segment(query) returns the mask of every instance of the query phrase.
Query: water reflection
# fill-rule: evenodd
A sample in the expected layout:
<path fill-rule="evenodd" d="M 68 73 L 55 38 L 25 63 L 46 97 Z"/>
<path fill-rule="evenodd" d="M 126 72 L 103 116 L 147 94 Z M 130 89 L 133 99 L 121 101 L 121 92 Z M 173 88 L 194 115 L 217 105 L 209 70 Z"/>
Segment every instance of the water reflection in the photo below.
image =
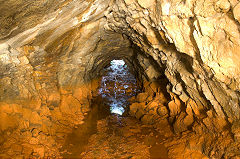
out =
<path fill-rule="evenodd" d="M 112 114 L 113 113 L 121 115 L 125 112 L 126 107 L 129 103 L 128 104 L 128 99 L 132 96 L 136 94 L 137 89 L 136 80 L 133 74 L 131 74 L 127 66 L 123 60 L 112 60 L 109 67 L 105 69 L 105 72 L 102 78 L 101 84 L 101 88 L 99 90 L 100 95 L 101 94 L 102 98 L 104 98 L 106 102 L 106 104 L 110 106 L 110 110 Z"/>

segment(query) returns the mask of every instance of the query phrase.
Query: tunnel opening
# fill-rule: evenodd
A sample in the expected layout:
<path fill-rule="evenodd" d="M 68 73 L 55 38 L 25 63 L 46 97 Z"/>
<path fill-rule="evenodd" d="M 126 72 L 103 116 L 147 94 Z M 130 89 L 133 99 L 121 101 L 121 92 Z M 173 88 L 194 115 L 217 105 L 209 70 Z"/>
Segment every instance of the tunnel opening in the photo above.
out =
<path fill-rule="evenodd" d="M 90 109 L 87 113 L 82 124 L 73 129 L 66 139 L 62 152 L 66 151 L 69 153 L 64 153 L 64 157 L 96 158 L 101 157 L 105 154 L 99 151 L 100 150 L 105 152 L 104 148 L 112 152 L 107 154 L 106 158 L 117 158 L 124 155 L 119 152 L 119 145 L 123 143 L 122 149 L 126 152 L 125 157 L 131 157 L 130 151 L 134 151 L 134 156 L 139 157 L 146 156 L 146 158 L 168 158 L 167 148 L 163 144 L 164 138 L 172 136 L 173 132 L 173 127 L 174 117 L 170 118 L 170 111 L 167 106 L 171 98 L 166 86 L 172 87 L 164 74 L 164 68 L 162 64 L 157 62 L 153 57 L 127 39 L 126 38 L 123 46 L 113 42 L 120 41 L 122 37 L 116 40 L 118 35 L 110 35 L 114 38 L 109 40 L 112 49 L 106 48 L 105 44 L 101 40 L 95 50 L 96 56 L 89 70 L 84 75 L 86 83 L 94 81 L 94 89 L 92 88 L 92 95 L 90 98 Z M 132 141 L 140 148 L 133 150 Z M 101 145 L 104 139 L 106 148 Z M 97 151 L 99 156 L 95 155 Z"/>
<path fill-rule="evenodd" d="M 102 77 L 101 78 L 101 82 L 99 90 L 99 94 L 102 98 L 103 103 L 104 103 L 110 107 L 110 112 L 113 113 L 120 115 L 127 114 L 128 106 L 129 104 L 128 99 L 140 92 L 140 88 L 138 87 L 137 82 L 135 77 L 130 71 L 128 67 L 128 66 L 123 59 L 115 59 L 110 62 L 110 63 L 108 67 L 104 68 L 104 72 Z"/>

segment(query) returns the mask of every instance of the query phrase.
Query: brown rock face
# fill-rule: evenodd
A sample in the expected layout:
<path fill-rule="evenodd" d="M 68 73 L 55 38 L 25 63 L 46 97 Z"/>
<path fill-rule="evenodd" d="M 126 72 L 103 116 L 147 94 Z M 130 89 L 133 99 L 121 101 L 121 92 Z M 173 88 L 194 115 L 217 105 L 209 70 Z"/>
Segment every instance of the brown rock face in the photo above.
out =
<path fill-rule="evenodd" d="M 65 141 L 66 135 L 75 126 L 84 123 L 84 119 L 91 107 L 91 101 L 96 92 L 103 69 L 114 59 L 124 59 L 131 71 L 136 75 L 138 82 L 142 87 L 142 92 L 130 100 L 129 114 L 135 117 L 145 124 L 153 125 L 161 135 L 167 137 L 165 144 L 171 158 L 239 158 L 240 138 L 239 122 L 240 118 L 240 18 L 240 0 L 187 0 L 183 1 L 173 0 L 119 0 L 115 1 L 107 0 L 98 0 L 86 1 L 82 0 L 20 1 L 16 0 L 6 1 L 0 0 L 0 143 L 0 157 L 10 158 L 21 157 L 61 157 L 60 149 Z"/>
<path fill-rule="evenodd" d="M 233 9 L 233 14 L 235 19 L 239 22 L 240 22 L 240 3 L 238 3 Z"/>

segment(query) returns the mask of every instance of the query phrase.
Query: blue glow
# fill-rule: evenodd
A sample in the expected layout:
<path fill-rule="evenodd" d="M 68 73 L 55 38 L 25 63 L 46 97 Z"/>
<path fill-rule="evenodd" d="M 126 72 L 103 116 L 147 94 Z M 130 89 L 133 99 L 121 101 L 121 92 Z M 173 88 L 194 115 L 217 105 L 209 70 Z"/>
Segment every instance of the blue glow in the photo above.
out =
<path fill-rule="evenodd" d="M 106 99 L 107 103 L 110 107 L 110 112 L 116 114 L 121 115 L 124 113 L 125 109 L 128 104 L 128 98 L 132 96 L 135 93 L 136 89 L 136 80 L 134 76 L 130 73 L 127 66 L 123 60 L 113 60 L 109 63 L 112 64 L 106 70 L 105 74 L 102 78 L 101 85 L 102 86 L 99 90 L 99 93 L 101 93 L 102 97 Z"/>

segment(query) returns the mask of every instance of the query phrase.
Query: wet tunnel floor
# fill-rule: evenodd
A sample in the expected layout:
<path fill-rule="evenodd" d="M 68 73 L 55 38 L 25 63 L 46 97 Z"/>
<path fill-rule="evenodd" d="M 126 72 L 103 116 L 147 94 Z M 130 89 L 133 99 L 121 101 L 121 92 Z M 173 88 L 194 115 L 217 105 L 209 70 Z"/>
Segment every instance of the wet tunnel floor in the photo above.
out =
<path fill-rule="evenodd" d="M 72 133 L 68 135 L 67 139 L 63 148 L 63 157 L 66 158 L 136 158 L 153 158 L 164 159 L 168 158 L 167 150 L 162 143 L 164 141 L 164 137 L 160 136 L 151 125 L 144 125 L 134 118 L 127 115 L 127 111 L 128 99 L 133 96 L 139 91 L 134 76 L 129 71 L 123 61 L 115 60 L 111 62 L 111 66 L 107 68 L 101 82 L 101 86 L 99 89 L 99 95 L 93 99 L 91 111 L 89 113 L 86 117 L 84 123 L 73 129 Z"/>

